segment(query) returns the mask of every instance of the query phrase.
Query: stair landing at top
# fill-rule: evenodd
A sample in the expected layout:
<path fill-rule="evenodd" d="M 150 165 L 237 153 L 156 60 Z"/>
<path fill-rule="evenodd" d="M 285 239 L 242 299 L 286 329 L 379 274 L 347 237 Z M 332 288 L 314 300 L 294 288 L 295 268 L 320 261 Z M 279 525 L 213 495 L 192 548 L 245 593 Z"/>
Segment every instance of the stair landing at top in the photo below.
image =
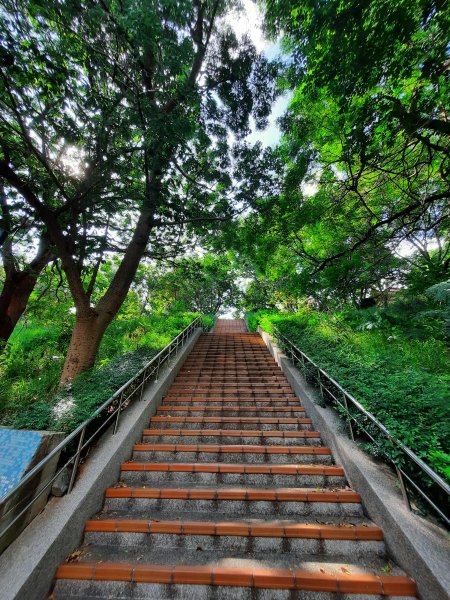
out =
<path fill-rule="evenodd" d="M 212 332 L 214 334 L 221 335 L 231 333 L 249 333 L 245 323 L 243 319 L 218 319 Z"/>

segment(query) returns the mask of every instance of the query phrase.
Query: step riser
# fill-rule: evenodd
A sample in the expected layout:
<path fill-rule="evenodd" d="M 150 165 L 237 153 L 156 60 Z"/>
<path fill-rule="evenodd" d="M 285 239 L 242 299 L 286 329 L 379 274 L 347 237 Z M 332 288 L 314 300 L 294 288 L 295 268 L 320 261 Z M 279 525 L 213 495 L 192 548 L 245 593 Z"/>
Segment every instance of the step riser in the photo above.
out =
<path fill-rule="evenodd" d="M 56 600 L 122 600 L 126 598 L 133 598 L 133 600 L 232 600 L 294 600 L 338 600 L 378 600 L 379 596 L 375 596 L 371 594 L 350 594 L 342 593 L 337 597 L 335 593 L 307 591 L 300 591 L 269 589 L 256 589 L 241 587 L 227 587 L 200 585 L 177 585 L 118 582 L 103 582 L 58 580 L 55 590 Z M 417 600 L 416 598 L 403 596 L 396 600 Z"/>
<path fill-rule="evenodd" d="M 231 485 L 237 485 L 245 487 L 275 488 L 284 487 L 333 488 L 345 487 L 346 483 L 345 477 L 341 476 L 306 475 L 256 474 L 212 473 L 172 472 L 143 472 L 121 471 L 121 481 L 131 486 L 163 487 L 167 485 L 172 487 L 176 484 L 182 487 L 190 485 L 226 486 Z"/>
<path fill-rule="evenodd" d="M 295 538 L 248 537 L 234 536 L 182 535 L 166 534 L 126 533 L 87 532 L 85 536 L 85 542 L 105 546 L 126 546 L 137 549 L 142 548 L 156 550 L 160 548 L 173 548 L 198 551 L 200 547 L 202 551 L 213 550 L 229 550 L 239 552 L 249 552 L 270 551 L 280 553 L 296 553 L 310 556 L 329 555 L 340 555 L 355 558 L 364 558 L 370 555 L 385 557 L 385 547 L 384 542 L 352 540 L 327 540 Z"/>
<path fill-rule="evenodd" d="M 256 428 L 265 431 L 275 430 L 280 431 L 297 431 L 301 428 L 301 424 L 295 423 L 267 423 L 241 422 L 237 420 L 234 422 L 224 422 L 219 420 L 210 422 L 197 421 L 193 422 L 168 421 L 168 420 L 161 421 L 152 421 L 150 428 L 157 429 L 163 428 L 166 429 L 209 429 L 213 428 L 222 429 L 230 429 L 234 430 L 238 429 L 243 430 L 253 430 Z"/>
<path fill-rule="evenodd" d="M 248 417 L 291 418 L 304 418 L 304 411 L 295 409 L 291 411 L 270 411 L 264 410 L 264 406 L 256 410 L 249 410 L 241 409 L 237 411 L 231 407 L 228 409 L 218 409 L 210 408 L 203 410 L 195 410 L 195 408 L 188 410 L 180 410 L 175 407 L 171 408 L 171 410 L 158 410 L 156 415 L 162 417 L 168 414 L 171 416 L 183 416 L 214 417 Z"/>
<path fill-rule="evenodd" d="M 229 407 L 230 408 L 238 408 L 242 409 L 249 408 L 255 409 L 264 408 L 292 407 L 298 410 L 300 409 L 300 404 L 298 400 L 270 399 L 253 400 L 233 399 L 228 400 L 208 398 L 182 397 L 171 397 L 164 397 L 164 406 L 169 407 L 167 406 L 191 405 L 194 407 L 198 405 L 205 405 L 205 403 L 209 406 L 220 409 Z"/>
<path fill-rule="evenodd" d="M 247 438 L 240 436 L 226 437 L 228 436 L 201 436 L 197 435 L 191 436 L 172 436 L 168 435 L 152 436 L 145 435 L 143 438 L 143 443 L 170 443 L 177 444 L 182 443 L 195 444 L 232 445 L 236 444 L 251 445 L 290 446 L 298 446 L 301 439 L 302 445 L 322 446 L 321 438 L 296 438 L 260 437 L 251 437 Z"/>
<path fill-rule="evenodd" d="M 256 464 L 292 464 L 294 461 L 296 464 L 329 465 L 333 464 L 331 455 L 295 454 L 253 454 L 249 453 L 189 452 L 169 452 L 161 451 L 151 452 L 133 451 L 133 459 L 137 462 L 175 462 L 179 463 L 192 462 L 208 463 L 213 462 L 217 463 Z"/>
<path fill-rule="evenodd" d="M 207 377 L 209 376 L 217 378 L 223 377 L 228 378 L 232 377 L 237 378 L 242 377 L 255 377 L 257 378 L 261 376 L 266 377 L 280 377 L 281 371 L 279 368 L 266 368 L 262 370 L 247 368 L 249 369 L 226 369 L 212 368 L 208 369 L 204 368 L 200 369 L 189 368 L 183 369 L 178 374 L 179 377 Z"/>
<path fill-rule="evenodd" d="M 285 384 L 286 382 L 285 378 L 274 376 L 266 376 L 262 375 L 253 377 L 247 376 L 190 376 L 184 375 L 186 376 L 178 376 L 176 380 L 177 384 L 186 384 L 190 385 L 194 384 L 225 385 L 259 384 L 257 385 L 267 384 L 274 385 Z"/>
<path fill-rule="evenodd" d="M 170 401 L 171 398 L 178 400 L 182 398 L 190 398 L 194 397 L 206 401 L 209 399 L 218 399 L 226 401 L 231 401 L 238 403 L 245 400 L 254 402 L 256 401 L 263 400 L 269 402 L 274 400 L 278 402 L 288 400 L 296 400 L 296 402 L 300 403 L 298 399 L 291 393 L 286 394 L 282 393 L 269 393 L 266 391 L 253 393 L 248 391 L 245 393 L 224 391 L 220 390 L 214 393 L 208 391 L 198 392 L 199 391 L 186 390 L 183 394 L 183 390 L 169 391 L 165 399 Z"/>
<path fill-rule="evenodd" d="M 185 388 L 187 387 L 172 387 L 167 394 L 169 396 L 225 396 L 233 398 L 239 403 L 239 395 L 244 396 L 255 396 L 259 398 L 262 396 L 269 399 L 273 397 L 278 398 L 284 398 L 291 393 L 291 390 L 278 388 L 274 388 L 259 390 L 246 387 L 238 388 L 231 388 L 203 387 L 199 388 L 193 387 Z"/>
<path fill-rule="evenodd" d="M 203 382 L 187 382 L 175 380 L 171 389 L 188 388 L 198 389 L 203 388 L 215 388 L 222 389 L 225 391 L 235 389 L 243 389 L 247 388 L 251 389 L 264 391 L 272 388 L 275 391 L 283 391 L 292 392 L 292 389 L 288 385 L 278 384 L 276 382 L 258 383 L 237 382 L 223 383 L 211 381 L 207 380 Z"/>
<path fill-rule="evenodd" d="M 208 352 L 199 353 L 195 352 L 185 363 L 185 367 L 188 368 L 193 365 L 200 366 L 206 365 L 211 367 L 220 366 L 226 367 L 231 366 L 238 369 L 242 367 L 253 369 L 262 365 L 272 369 L 276 368 L 276 362 L 271 358 L 265 357 L 263 353 L 235 353 L 231 354 L 226 351 L 219 353 Z"/>
<path fill-rule="evenodd" d="M 240 514 L 244 517 L 255 517 L 263 515 L 274 517 L 291 516 L 311 518 L 329 516 L 341 518 L 356 517 L 364 517 L 361 505 L 357 503 L 334 502 L 294 502 L 251 501 L 211 500 L 190 500 L 168 499 L 134 498 L 105 498 L 105 507 L 108 512 L 118 510 L 137 517 L 144 514 L 149 515 L 148 511 L 159 511 L 173 515 L 180 511 L 209 512 L 218 511 L 222 514 Z"/>

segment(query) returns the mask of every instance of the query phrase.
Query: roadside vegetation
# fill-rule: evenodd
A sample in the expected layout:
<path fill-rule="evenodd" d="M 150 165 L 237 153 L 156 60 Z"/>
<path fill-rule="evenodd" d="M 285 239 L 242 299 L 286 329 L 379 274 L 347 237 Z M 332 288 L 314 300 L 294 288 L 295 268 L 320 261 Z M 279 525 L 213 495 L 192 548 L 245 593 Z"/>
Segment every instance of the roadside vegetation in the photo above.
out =
<path fill-rule="evenodd" d="M 40 281 L 31 298 L 28 309 L 0 355 L 1 392 L 0 397 L 0 425 L 18 428 L 70 431 L 88 416 L 103 402 L 138 371 L 194 319 L 202 314 L 203 324 L 210 329 L 216 319 L 206 311 L 198 312 L 192 306 L 196 300 L 195 289 L 173 269 L 162 272 L 141 265 L 138 280 L 128 296 L 115 320 L 110 325 L 99 349 L 95 366 L 82 374 L 74 381 L 59 388 L 59 378 L 75 317 L 65 281 L 61 282 L 50 273 Z M 189 265 L 196 270 L 197 278 L 207 277 L 201 266 L 209 261 L 205 260 L 183 261 L 183 269 Z M 205 284 L 206 302 L 213 302 L 220 309 L 222 305 L 221 297 L 216 292 L 217 282 L 208 294 Z M 103 267 L 100 279 L 108 279 L 112 265 L 107 263 Z M 221 278 L 221 294 L 232 283 Z M 148 296 L 149 285 L 153 288 L 150 302 Z"/>
<path fill-rule="evenodd" d="M 247 312 L 250 325 L 277 326 L 371 410 L 438 472 L 449 478 L 450 200 L 450 150 L 449 3 L 435 2 L 384 0 L 329 0 L 319 3 L 272 1 L 260 4 L 269 51 L 232 27 L 239 17 L 237 2 L 102 1 L 4 0 L 0 18 L 0 377 L 0 423 L 7 426 L 71 430 L 197 315 L 219 315 L 234 307 L 238 315 Z M 286 108 L 278 121 L 279 133 L 266 147 L 249 135 L 267 128 L 275 101 L 284 98 Z"/>
<path fill-rule="evenodd" d="M 258 326 L 271 333 L 276 328 L 330 375 L 369 410 L 399 439 L 413 450 L 437 472 L 450 481 L 450 369 L 450 351 L 443 327 L 444 319 L 428 317 L 430 308 L 425 301 L 398 301 L 386 308 L 352 309 L 322 312 L 305 307 L 294 313 L 279 311 L 260 311 L 247 314 L 248 327 L 254 331 Z"/>

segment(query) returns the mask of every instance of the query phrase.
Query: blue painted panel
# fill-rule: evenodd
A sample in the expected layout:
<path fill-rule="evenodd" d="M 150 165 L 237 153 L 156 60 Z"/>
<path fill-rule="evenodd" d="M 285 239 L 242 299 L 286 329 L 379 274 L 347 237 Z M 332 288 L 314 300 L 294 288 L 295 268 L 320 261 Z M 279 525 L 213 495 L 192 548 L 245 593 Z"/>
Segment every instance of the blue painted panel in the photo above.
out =
<path fill-rule="evenodd" d="M 16 430 L 5 428 L 0 428 L 0 500 L 18 483 L 28 469 L 29 464 L 38 449 L 40 445 L 42 436 L 39 432 L 32 431 Z"/>

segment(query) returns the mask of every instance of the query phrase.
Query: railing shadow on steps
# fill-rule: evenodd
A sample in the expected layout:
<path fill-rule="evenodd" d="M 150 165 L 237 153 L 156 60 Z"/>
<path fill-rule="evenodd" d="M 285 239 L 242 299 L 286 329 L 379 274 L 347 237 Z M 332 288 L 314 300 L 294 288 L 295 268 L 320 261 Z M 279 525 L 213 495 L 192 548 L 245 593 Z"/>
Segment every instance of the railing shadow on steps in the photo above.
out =
<path fill-rule="evenodd" d="M 116 433 L 118 428 L 121 414 L 137 396 L 141 401 L 145 386 L 151 381 L 158 381 L 159 370 L 178 352 L 197 329 L 204 329 L 201 317 L 197 317 L 164 348 L 149 361 L 140 371 L 124 384 L 111 396 L 93 412 L 91 416 L 83 422 L 60 442 L 54 449 L 25 475 L 16 486 L 9 491 L 1 500 L 4 505 L 23 489 L 23 495 L 19 502 L 8 508 L 7 512 L 0 517 L 0 543 L 19 520 L 42 495 L 48 491 L 59 476 L 66 469 L 70 470 L 70 479 L 67 493 L 72 492 L 81 458 L 86 456 L 93 443 L 98 440 L 108 426 L 112 426 L 112 435 Z M 36 490 L 27 495 L 27 488 L 33 479 L 37 478 L 49 462 L 61 455 L 56 472 L 52 478 L 41 483 Z M 18 511 L 11 520 L 11 514 Z M 7 544 L 11 543 L 13 539 L 7 540 Z"/>
<path fill-rule="evenodd" d="M 408 509 L 411 510 L 411 494 L 415 495 L 422 499 L 449 528 L 450 526 L 450 486 L 416 454 L 399 440 L 370 412 L 366 409 L 349 393 L 327 373 L 298 348 L 274 326 L 274 336 L 283 350 L 294 366 L 298 366 L 308 382 L 316 386 L 324 404 L 330 404 L 347 422 L 350 437 L 353 441 L 361 435 L 367 437 L 377 450 L 377 455 L 389 464 L 393 466 L 398 478 L 403 498 Z M 429 487 L 429 492 L 424 491 L 423 486 Z"/>

